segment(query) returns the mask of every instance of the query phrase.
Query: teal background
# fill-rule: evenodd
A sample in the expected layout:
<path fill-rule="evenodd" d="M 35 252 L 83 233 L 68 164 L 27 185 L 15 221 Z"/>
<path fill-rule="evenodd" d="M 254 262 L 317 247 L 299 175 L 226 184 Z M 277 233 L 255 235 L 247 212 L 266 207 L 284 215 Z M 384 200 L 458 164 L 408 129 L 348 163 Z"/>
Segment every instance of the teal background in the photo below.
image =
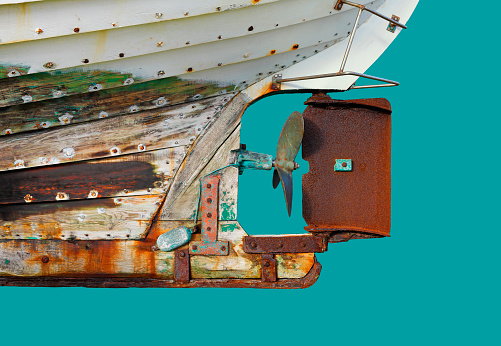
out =
<path fill-rule="evenodd" d="M 349 92 L 330 96 L 342 99 L 384 97 L 391 100 L 393 111 L 392 176 L 392 238 L 360 240 L 331 245 L 328 252 L 317 256 L 324 269 L 316 285 L 304 290 L 200 289 L 95 289 L 73 288 L 0 288 L 1 345 L 126 345 L 138 344 L 171 345 L 179 344 L 378 345 L 500 345 L 500 249 L 499 202 L 499 146 L 500 112 L 495 103 L 499 97 L 498 47 L 499 41 L 496 17 L 500 8 L 499 2 L 489 2 L 489 7 L 481 8 L 472 1 L 421 1 L 404 31 L 367 73 L 400 81 L 401 87 Z M 249 234 L 300 233 L 305 225 L 301 215 L 301 174 L 307 172 L 307 163 L 300 160 L 301 168 L 295 175 L 293 216 L 287 217 L 282 191 L 271 189 L 271 172 L 246 172 L 241 178 L 239 220 Z M 292 111 L 302 111 L 308 94 L 275 96 L 256 102 L 244 115 L 242 141 L 253 151 L 273 153 L 283 122 Z"/>

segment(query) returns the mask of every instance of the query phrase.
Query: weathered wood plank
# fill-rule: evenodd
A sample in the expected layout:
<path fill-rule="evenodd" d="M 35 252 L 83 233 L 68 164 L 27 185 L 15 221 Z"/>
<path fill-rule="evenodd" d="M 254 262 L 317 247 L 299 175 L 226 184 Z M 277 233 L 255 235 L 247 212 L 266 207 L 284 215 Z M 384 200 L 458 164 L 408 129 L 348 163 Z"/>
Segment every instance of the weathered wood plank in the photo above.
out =
<path fill-rule="evenodd" d="M 198 139 L 196 144 L 186 157 L 181 167 L 175 177 L 168 194 L 166 200 L 161 216 L 161 220 L 177 219 L 176 217 L 170 218 L 175 215 L 177 209 L 174 205 L 181 195 L 194 184 L 198 187 L 198 181 L 197 179 L 220 147 L 236 129 L 239 126 L 241 117 L 248 104 L 247 99 L 245 95 L 239 94 L 226 106 L 215 120 L 204 132 Z M 228 163 L 224 163 L 215 168 L 221 168 Z M 184 214 L 183 218 L 188 216 Z"/>
<path fill-rule="evenodd" d="M 27 73 L 45 72 L 44 64 L 54 61 L 54 69 L 73 68 L 79 66 L 121 60 L 120 52 L 128 58 L 180 49 L 202 44 L 212 44 L 231 40 L 234 47 L 243 46 L 240 42 L 234 43 L 237 39 L 262 33 L 270 34 L 270 38 L 261 42 L 272 41 L 276 52 L 284 51 L 273 35 L 275 31 L 290 30 L 299 34 L 290 36 L 301 41 L 301 30 L 295 27 L 299 24 L 305 26 L 309 22 L 331 15 L 342 16 L 340 12 L 332 10 L 332 0 L 316 0 L 315 6 L 304 6 L 303 0 L 290 0 L 276 2 L 265 7 L 257 6 L 240 9 L 239 11 L 215 11 L 215 7 L 210 9 L 216 13 L 199 16 L 183 16 L 177 20 L 164 21 L 155 19 L 155 13 L 151 13 L 150 22 L 146 24 L 128 27 L 124 26 L 120 19 L 113 27 L 108 19 L 100 23 L 105 28 L 96 31 L 94 24 L 86 32 L 85 29 L 90 27 L 81 20 L 77 21 L 73 16 L 73 27 L 59 27 L 65 31 L 55 36 L 46 30 L 38 35 L 31 26 L 30 39 L 11 43 L 2 42 L 2 53 L 0 63 L 13 63 L 19 61 L 30 67 Z M 330 31 L 324 29 L 325 33 L 318 33 L 310 39 L 314 43 L 328 35 L 333 35 Z M 63 16 L 62 11 L 68 16 L 67 10 L 63 4 L 56 13 L 51 13 L 49 17 Z M 291 45 L 289 37 L 282 35 L 287 51 Z M 247 50 L 252 54 L 261 47 L 248 47 Z M 5 16 L 0 6 L 0 21 L 4 21 Z M 11 13 L 6 16 L 6 21 L 16 19 Z M 266 50 L 264 56 L 270 54 L 267 46 L 261 48 Z M 276 26 L 278 17 L 280 15 L 279 26 Z M 0 78 L 9 77 L 0 73 Z M 27 50 L 36 54 L 26 54 Z M 336 23 L 339 27 L 346 24 Z M 41 23 L 36 23 L 41 30 Z M 79 31 L 74 33 L 75 27 Z M 230 53 L 226 49 L 224 54 Z M 0 25 L 0 36 L 2 31 Z"/>
<path fill-rule="evenodd" d="M 126 114 L 130 114 L 131 107 L 140 111 L 155 109 L 193 101 L 199 101 L 205 98 L 225 94 L 234 86 L 225 86 L 208 83 L 201 83 L 190 81 L 182 81 L 173 77 L 144 83 L 138 83 L 118 88 L 53 99 L 37 102 L 31 102 L 20 105 L 0 108 L 0 135 L 11 134 L 26 131 L 63 126 L 67 124 L 59 118 L 71 118 L 71 123 L 78 123 Z M 20 86 L 0 95 L 0 104 L 3 98 L 27 96 L 30 89 L 30 81 L 26 81 L 25 85 Z M 90 83 L 95 76 L 81 76 Z M 13 92 L 14 94 L 8 95 L 7 92 Z M 127 79 L 124 75 L 123 80 Z"/>
<path fill-rule="evenodd" d="M 230 151 L 239 148 L 240 144 L 240 124 L 217 151 L 206 166 L 201 170 L 196 178 L 186 191 L 181 194 L 170 208 L 164 210 L 160 218 L 162 220 L 179 220 L 194 219 L 197 208 L 201 209 L 201 204 L 197 206 L 200 188 L 200 179 L 212 172 L 228 165 Z M 218 209 L 219 215 L 219 220 L 236 220 L 237 212 L 238 184 L 238 169 L 235 167 L 228 167 L 217 172 L 220 176 Z M 194 150 L 198 150 L 196 144 Z M 199 213 L 199 219 L 202 214 Z"/>
<path fill-rule="evenodd" d="M 79 161 L 139 152 L 178 146 L 187 146 L 192 144 L 208 122 L 212 119 L 226 101 L 225 95 L 193 103 L 180 105 L 168 108 L 141 112 L 125 116 L 103 119 L 99 121 L 85 123 L 74 126 L 69 126 L 58 129 L 25 133 L 15 136 L 5 136 L 0 138 L 0 170 L 42 166 L 48 164 Z"/>
<path fill-rule="evenodd" d="M 258 1 L 244 0 L 204 0 L 183 2 L 177 1 L 153 0 L 113 0 L 55 1 L 43 0 L 43 3 L 35 3 L 31 1 L 11 0 L 0 0 L 0 5 L 11 4 L 10 6 L 0 6 L 0 36 L 3 43 L 31 40 L 40 40 L 54 37 L 87 33 L 102 30 L 123 28 L 145 24 L 166 22 L 182 18 L 190 18 L 207 14 L 237 9 L 274 2 L 279 0 L 262 0 Z M 37 27 L 43 30 L 37 33 Z M 77 27 L 79 32 L 74 32 Z"/>
<path fill-rule="evenodd" d="M 172 76 L 188 79 L 193 72 L 199 71 L 218 70 L 219 77 L 214 80 L 202 78 L 200 80 L 216 82 L 223 84 L 238 84 L 240 89 L 282 69 L 314 55 L 338 42 L 347 35 L 348 28 L 344 25 L 339 35 L 329 30 L 318 30 L 318 27 L 336 25 L 334 18 L 326 17 L 317 20 L 232 39 L 223 40 L 164 51 L 92 64 L 85 64 L 46 73 L 60 65 L 64 66 L 65 62 L 55 59 L 48 61 L 2 61 L 3 71 L 17 75 L 11 78 L 0 79 L 0 105 L 10 105 L 24 103 L 27 97 L 35 101 L 91 92 L 96 88 L 105 89 L 122 87 L 131 83 L 140 83 Z M 242 62 L 243 74 L 229 75 L 225 67 Z M 250 75 L 245 73 L 246 66 L 255 59 L 257 64 Z M 30 75 L 22 75 L 25 69 L 29 69 Z M 250 76 L 251 80 L 247 79 L 241 80 L 244 75 Z M 80 56 L 77 61 L 86 60 L 85 56 Z"/>
<path fill-rule="evenodd" d="M 33 240 L 0 240 L 0 276 L 49 276 L 82 277 L 108 276 L 113 277 L 140 277 L 173 279 L 174 263 L 174 252 L 153 251 L 152 247 L 159 235 L 186 222 L 173 221 L 158 223 L 144 240 L 83 241 Z M 218 235 L 219 239 L 229 241 L 230 247 L 229 256 L 194 256 L 190 257 L 191 271 L 191 278 L 225 278 L 229 279 L 246 278 L 261 278 L 261 256 L 243 252 L 242 240 L 247 234 L 237 222 L 221 222 Z M 301 278 L 308 273 L 314 263 L 314 254 L 285 254 L 278 256 L 278 278 Z M 41 259 L 45 256 L 45 264 Z M 194 239 L 200 236 L 195 234 Z"/>
<path fill-rule="evenodd" d="M 186 147 L 171 148 L 109 158 L 20 170 L 0 172 L 0 204 L 45 202 L 58 200 L 62 196 L 68 200 L 158 194 L 165 194 L 175 173 L 183 160 L 187 151 Z"/>
<path fill-rule="evenodd" d="M 147 232 L 152 220 L 160 205 L 164 195 L 150 195 L 146 196 L 124 197 L 69 201 L 62 201 L 51 203 L 4 205 L 0 206 L 0 239 L 60 239 L 64 240 L 73 239 L 141 239 Z"/>

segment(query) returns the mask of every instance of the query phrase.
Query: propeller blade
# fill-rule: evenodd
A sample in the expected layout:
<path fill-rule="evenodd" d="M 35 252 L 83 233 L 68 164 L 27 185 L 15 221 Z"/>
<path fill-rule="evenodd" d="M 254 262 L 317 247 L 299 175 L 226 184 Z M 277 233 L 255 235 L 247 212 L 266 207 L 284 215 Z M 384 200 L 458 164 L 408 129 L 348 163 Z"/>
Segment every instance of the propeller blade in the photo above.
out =
<path fill-rule="evenodd" d="M 275 167 L 273 174 L 273 187 L 275 190 L 280 182 L 280 178 L 277 170 Z"/>
<path fill-rule="evenodd" d="M 277 171 L 281 181 L 285 197 L 287 209 L 289 217 L 291 216 L 293 186 L 292 181 L 292 172 L 281 168 L 282 167 L 277 167 L 276 170 Z"/>
<path fill-rule="evenodd" d="M 278 142 L 277 149 L 277 153 L 276 160 L 281 161 L 288 161 L 293 162 L 300 148 L 304 132 L 304 121 L 302 116 L 300 112 L 294 111 L 288 118 L 282 129 Z"/>

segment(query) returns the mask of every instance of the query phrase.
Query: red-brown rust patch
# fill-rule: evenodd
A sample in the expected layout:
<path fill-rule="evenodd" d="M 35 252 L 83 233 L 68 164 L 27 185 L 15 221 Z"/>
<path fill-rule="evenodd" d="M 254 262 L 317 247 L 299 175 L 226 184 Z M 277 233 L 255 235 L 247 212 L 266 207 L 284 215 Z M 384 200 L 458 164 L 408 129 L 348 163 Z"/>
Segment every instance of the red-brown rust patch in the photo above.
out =
<path fill-rule="evenodd" d="M 260 0 L 252 0 L 252 3 L 255 4 L 259 3 Z"/>

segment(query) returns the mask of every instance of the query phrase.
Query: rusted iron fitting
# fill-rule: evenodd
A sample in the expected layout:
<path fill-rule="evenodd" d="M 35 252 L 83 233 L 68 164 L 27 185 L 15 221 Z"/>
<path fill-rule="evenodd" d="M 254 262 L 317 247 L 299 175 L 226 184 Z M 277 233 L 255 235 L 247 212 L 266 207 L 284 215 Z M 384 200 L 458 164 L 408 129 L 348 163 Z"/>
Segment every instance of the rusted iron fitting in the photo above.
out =
<path fill-rule="evenodd" d="M 244 252 L 254 254 L 292 253 L 321 253 L 327 251 L 328 241 L 327 237 L 312 235 L 287 235 L 283 236 L 246 236 L 243 240 L 243 246 Z"/>

